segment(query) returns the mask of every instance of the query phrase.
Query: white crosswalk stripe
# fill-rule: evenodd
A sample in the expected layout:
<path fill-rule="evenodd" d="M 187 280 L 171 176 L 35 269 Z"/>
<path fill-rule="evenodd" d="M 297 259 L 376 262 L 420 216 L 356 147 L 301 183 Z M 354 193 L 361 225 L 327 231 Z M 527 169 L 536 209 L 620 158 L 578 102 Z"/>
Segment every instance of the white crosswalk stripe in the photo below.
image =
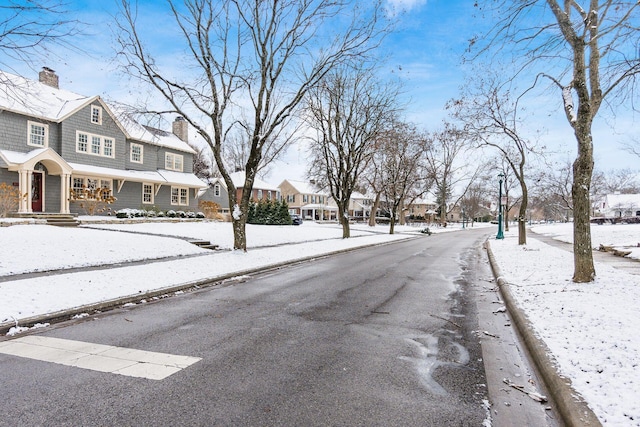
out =
<path fill-rule="evenodd" d="M 144 378 L 155 380 L 161 380 L 201 360 L 197 357 L 183 356 L 125 348 L 99 344 L 33 335 L 6 341 L 0 343 L 0 353 L 70 366 L 128 376 Z"/>

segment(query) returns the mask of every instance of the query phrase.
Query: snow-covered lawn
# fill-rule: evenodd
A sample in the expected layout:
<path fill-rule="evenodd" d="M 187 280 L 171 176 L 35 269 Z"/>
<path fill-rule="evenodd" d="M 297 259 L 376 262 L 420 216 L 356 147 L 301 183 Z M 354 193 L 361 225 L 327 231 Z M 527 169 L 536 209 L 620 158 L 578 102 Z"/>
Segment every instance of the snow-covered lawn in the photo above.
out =
<path fill-rule="evenodd" d="M 622 250 L 631 252 L 628 258 L 640 259 L 640 224 L 608 224 L 598 225 L 592 224 L 591 229 L 593 249 L 598 249 L 600 245 L 609 246 Z M 547 235 L 564 242 L 573 243 L 572 223 L 565 223 L 563 224 L 539 225 L 532 227 L 536 232 Z"/>
<path fill-rule="evenodd" d="M 397 227 L 398 234 L 388 235 L 388 227 L 379 226 L 372 228 L 362 225 L 354 225 L 351 239 L 342 239 L 342 230 L 338 225 L 307 222 L 300 226 L 247 226 L 249 252 L 227 250 L 233 247 L 232 229 L 230 223 L 208 222 L 192 222 L 172 223 L 168 222 L 119 224 L 92 224 L 105 229 L 86 228 L 62 228 L 39 224 L 15 225 L 0 228 L 0 323 L 31 317 L 177 285 L 196 283 L 210 278 L 238 274 L 248 270 L 345 249 L 402 239 L 420 234 L 421 227 Z M 222 249 L 217 251 L 201 249 L 184 238 L 209 240 Z M 26 273 L 68 269 L 76 268 L 76 272 L 64 272 L 28 277 L 20 276 L 9 278 L 5 276 Z M 169 257 L 177 258 L 156 262 L 152 260 Z M 145 261 L 134 265 L 125 264 L 134 261 Z M 103 267 L 93 271 L 87 267 Z"/>
<path fill-rule="evenodd" d="M 640 322 L 640 277 L 615 269 L 608 265 L 596 264 L 597 280 L 588 284 L 576 284 L 571 281 L 573 273 L 573 254 L 547 245 L 529 235 L 526 247 L 517 246 L 517 232 L 505 233 L 505 240 L 490 240 L 490 246 L 518 304 L 532 322 L 537 335 L 544 340 L 557 362 L 560 372 L 571 379 L 574 387 L 582 395 L 604 426 L 640 426 L 640 335 L 637 330 Z M 596 226 L 591 227 L 593 247 L 597 247 L 600 243 L 624 246 L 631 242 L 640 241 L 640 225 Z M 568 242 L 572 240 L 572 224 L 555 224 L 533 227 L 534 231 Z"/>
<path fill-rule="evenodd" d="M 419 235 L 422 227 L 398 227 L 396 236 L 388 236 L 388 226 L 369 227 L 354 224 L 351 239 L 341 239 L 341 228 L 335 224 L 318 224 L 307 222 L 300 226 L 248 226 L 248 252 L 230 251 L 233 241 L 231 226 L 227 223 L 204 222 L 162 223 L 97 224 L 76 229 L 60 228 L 44 225 L 16 225 L 0 229 L 0 323 L 176 285 L 192 283 L 214 276 L 242 274 L 246 270 L 333 251 Z M 512 284 L 514 296 L 533 324 L 537 333 L 549 346 L 562 373 L 571 378 L 574 386 L 585 398 L 605 426 L 640 426 L 640 334 L 636 331 L 640 320 L 640 277 L 597 263 L 597 281 L 589 284 L 572 284 L 573 260 L 571 253 L 541 243 L 530 234 L 526 247 L 518 247 L 515 227 L 500 241 L 490 238 L 491 247 L 506 280 Z M 594 249 L 601 244 L 619 247 L 636 246 L 640 239 L 640 225 L 593 225 L 592 230 Z M 554 236 L 558 240 L 571 241 L 572 224 L 534 226 L 534 231 Z M 81 271 L 7 280 L 2 281 L 2 275 L 79 267 Z M 223 250 L 214 252 L 196 247 L 184 239 L 202 239 L 218 245 Z M 84 267 L 107 265 L 146 260 L 138 265 L 113 266 L 95 271 L 82 271 Z M 433 232 L 461 230 L 459 225 L 444 229 L 432 227 Z M 155 262 L 150 260 L 176 256 L 180 259 Z"/>

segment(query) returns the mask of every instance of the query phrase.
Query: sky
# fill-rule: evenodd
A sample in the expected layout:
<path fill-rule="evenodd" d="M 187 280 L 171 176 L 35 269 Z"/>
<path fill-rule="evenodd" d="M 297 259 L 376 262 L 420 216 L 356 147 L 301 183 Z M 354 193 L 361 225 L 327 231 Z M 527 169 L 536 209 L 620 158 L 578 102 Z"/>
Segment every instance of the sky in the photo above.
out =
<path fill-rule="evenodd" d="M 463 65 L 461 56 L 475 32 L 489 26 L 490 22 L 480 18 L 471 0 L 383 0 L 388 15 L 395 23 L 394 30 L 385 40 L 380 50 L 381 57 L 385 59 L 381 68 L 381 75 L 398 77 L 404 84 L 405 119 L 428 131 L 436 131 L 447 116 L 444 106 L 447 101 L 460 95 L 460 87 L 474 73 L 468 65 Z M 69 18 L 92 24 L 85 28 L 85 34 L 76 36 L 69 44 L 83 50 L 55 48 L 48 52 L 46 58 L 36 58 L 33 66 L 7 59 L 0 62 L 1 68 L 36 79 L 40 64 L 53 69 L 59 74 L 61 87 L 85 95 L 100 95 L 107 99 L 133 104 L 155 97 L 140 92 L 120 71 L 115 53 L 117 49 L 113 34 L 113 17 L 118 11 L 117 1 L 66 0 Z M 602 170 L 628 168 L 637 169 L 640 159 L 620 150 L 620 143 L 629 141 L 631 135 L 638 137 L 636 118 L 624 111 L 616 117 L 605 112 L 597 119 L 593 127 L 596 167 Z M 541 143 L 553 149 L 557 160 L 573 160 L 575 153 L 576 141 L 559 105 L 559 98 L 531 100 L 528 125 L 532 136 L 535 130 L 541 130 Z M 170 61 L 175 48 L 170 41 L 171 18 L 167 12 L 165 2 L 142 0 L 139 4 L 141 28 L 144 36 L 154 40 L 158 48 L 170 54 L 165 57 L 167 67 L 181 68 L 179 61 Z M 285 179 L 305 180 L 309 156 L 303 143 L 291 147 L 265 178 L 271 184 L 278 185 Z"/>
<path fill-rule="evenodd" d="M 80 217 L 86 224 L 78 228 L 63 228 L 45 225 L 14 225 L 0 228 L 0 323 L 8 322 L 121 297 L 227 275 L 237 282 L 245 282 L 247 269 L 258 268 L 344 249 L 414 237 L 425 239 L 425 245 L 440 232 L 468 232 L 455 222 L 445 228 L 433 227 L 434 237 L 420 234 L 421 227 L 396 226 L 397 234 L 389 235 L 387 226 L 352 225 L 352 238 L 342 240 L 340 226 L 336 224 L 317 224 L 308 220 L 299 226 L 247 226 L 250 247 L 248 252 L 227 250 L 213 251 L 201 249 L 182 239 L 187 238 L 207 239 L 226 250 L 233 246 L 233 233 L 229 223 L 212 222 L 152 223 L 124 224 L 116 219 L 112 224 L 94 223 L 95 229 L 85 228 L 93 217 Z M 640 426 L 640 368 L 640 335 L 636 332 L 640 318 L 640 275 L 617 269 L 596 257 L 597 280 L 588 284 L 572 283 L 573 257 L 571 252 L 546 245 L 529 232 L 526 246 L 517 246 L 517 226 L 506 232 L 504 240 L 495 240 L 495 225 L 486 224 L 488 240 L 501 272 L 519 306 L 532 323 L 535 334 L 547 344 L 561 374 L 569 378 L 605 427 Z M 640 258 L 640 224 L 593 226 L 592 231 L 593 247 L 604 244 L 631 250 L 633 258 Z M 564 241 L 572 240 L 572 223 L 533 226 L 534 231 Z M 495 282 L 488 278 L 477 283 L 487 293 L 494 291 Z M 97 272 L 80 268 L 75 271 L 62 271 L 71 267 L 101 266 L 115 264 Z M 44 270 L 60 271 L 33 277 L 7 276 Z M 17 219 L 0 219 L 1 225 L 16 224 Z M 18 327 L 11 330 L 11 335 L 27 330 L 18 322 Z M 502 309 L 500 296 L 495 294 L 497 312 Z M 507 402 L 493 402 L 497 411 Z M 126 263 L 137 260 L 147 260 L 135 266 Z M 491 340 L 491 330 L 480 339 Z M 178 255 L 178 259 L 161 259 Z M 158 257 L 161 262 L 149 262 Z"/>

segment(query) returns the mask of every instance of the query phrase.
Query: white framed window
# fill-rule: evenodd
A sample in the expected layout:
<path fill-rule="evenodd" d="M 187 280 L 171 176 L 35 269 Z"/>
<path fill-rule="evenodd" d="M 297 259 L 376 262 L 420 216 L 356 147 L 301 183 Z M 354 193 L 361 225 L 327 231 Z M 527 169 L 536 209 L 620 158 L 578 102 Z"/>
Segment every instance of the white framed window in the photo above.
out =
<path fill-rule="evenodd" d="M 170 170 L 182 172 L 183 170 L 183 156 L 178 154 L 170 153 L 165 153 L 165 169 Z"/>
<path fill-rule="evenodd" d="M 153 204 L 154 202 L 154 184 L 144 183 L 142 185 L 142 203 L 145 204 Z"/>
<path fill-rule="evenodd" d="M 114 145 L 114 140 L 109 138 L 104 138 L 103 154 L 107 157 L 114 157 L 113 149 Z"/>
<path fill-rule="evenodd" d="M 262 200 L 263 198 L 263 190 L 259 189 L 257 191 L 257 196 L 258 200 Z"/>
<path fill-rule="evenodd" d="M 216 197 L 220 197 L 221 193 L 221 188 L 220 184 L 215 184 L 214 187 L 214 196 Z"/>
<path fill-rule="evenodd" d="M 188 197 L 188 188 L 182 187 L 171 187 L 171 204 L 174 205 L 184 206 L 188 206 L 189 202 Z"/>
<path fill-rule="evenodd" d="M 102 123 L 102 109 L 100 106 L 92 105 L 91 108 L 91 123 L 101 125 Z"/>
<path fill-rule="evenodd" d="M 272 199 L 272 191 L 269 190 L 267 193 L 267 199 L 270 200 Z"/>
<path fill-rule="evenodd" d="M 85 185 L 84 178 L 76 177 L 73 178 L 72 188 L 76 194 L 80 194 L 83 190 Z"/>
<path fill-rule="evenodd" d="M 89 154 L 97 156 L 115 158 L 115 139 L 102 136 L 79 131 L 76 131 L 76 152 Z"/>
<path fill-rule="evenodd" d="M 91 136 L 91 154 L 100 155 L 101 153 L 102 143 L 102 139 L 98 136 Z"/>
<path fill-rule="evenodd" d="M 88 148 L 88 134 L 81 133 L 77 133 L 77 140 L 76 151 L 79 152 L 87 152 Z"/>
<path fill-rule="evenodd" d="M 102 198 L 108 198 L 113 193 L 113 180 L 104 178 L 85 176 L 74 176 L 72 180 L 72 190 L 76 193 L 76 197 L 84 198 L 86 196 L 85 191 L 86 189 L 88 193 L 94 193 L 100 188 L 108 190 L 102 192 Z"/>
<path fill-rule="evenodd" d="M 291 194 L 293 195 L 287 195 L 287 202 L 290 203 L 295 203 L 295 195 Z"/>
<path fill-rule="evenodd" d="M 28 121 L 28 139 L 27 144 L 31 146 L 42 147 L 48 147 L 48 125 L 40 123 Z"/>
<path fill-rule="evenodd" d="M 143 145 L 134 143 L 132 143 L 130 147 L 130 161 L 134 163 L 143 163 Z"/>

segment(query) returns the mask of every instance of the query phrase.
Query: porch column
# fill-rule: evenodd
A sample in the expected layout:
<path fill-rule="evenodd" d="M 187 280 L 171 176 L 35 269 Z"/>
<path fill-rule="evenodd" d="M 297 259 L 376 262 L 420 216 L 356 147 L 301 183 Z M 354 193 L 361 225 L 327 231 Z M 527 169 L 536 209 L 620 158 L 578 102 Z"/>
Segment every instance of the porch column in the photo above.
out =
<path fill-rule="evenodd" d="M 69 200 L 70 196 L 70 174 L 60 174 L 61 182 L 60 186 L 61 190 L 60 201 L 60 213 L 69 214 L 70 212 L 69 206 L 70 202 Z"/>
<path fill-rule="evenodd" d="M 32 195 L 31 190 L 31 171 L 23 169 L 18 170 L 19 178 L 19 192 L 20 192 L 18 213 L 32 213 L 31 200 Z"/>

